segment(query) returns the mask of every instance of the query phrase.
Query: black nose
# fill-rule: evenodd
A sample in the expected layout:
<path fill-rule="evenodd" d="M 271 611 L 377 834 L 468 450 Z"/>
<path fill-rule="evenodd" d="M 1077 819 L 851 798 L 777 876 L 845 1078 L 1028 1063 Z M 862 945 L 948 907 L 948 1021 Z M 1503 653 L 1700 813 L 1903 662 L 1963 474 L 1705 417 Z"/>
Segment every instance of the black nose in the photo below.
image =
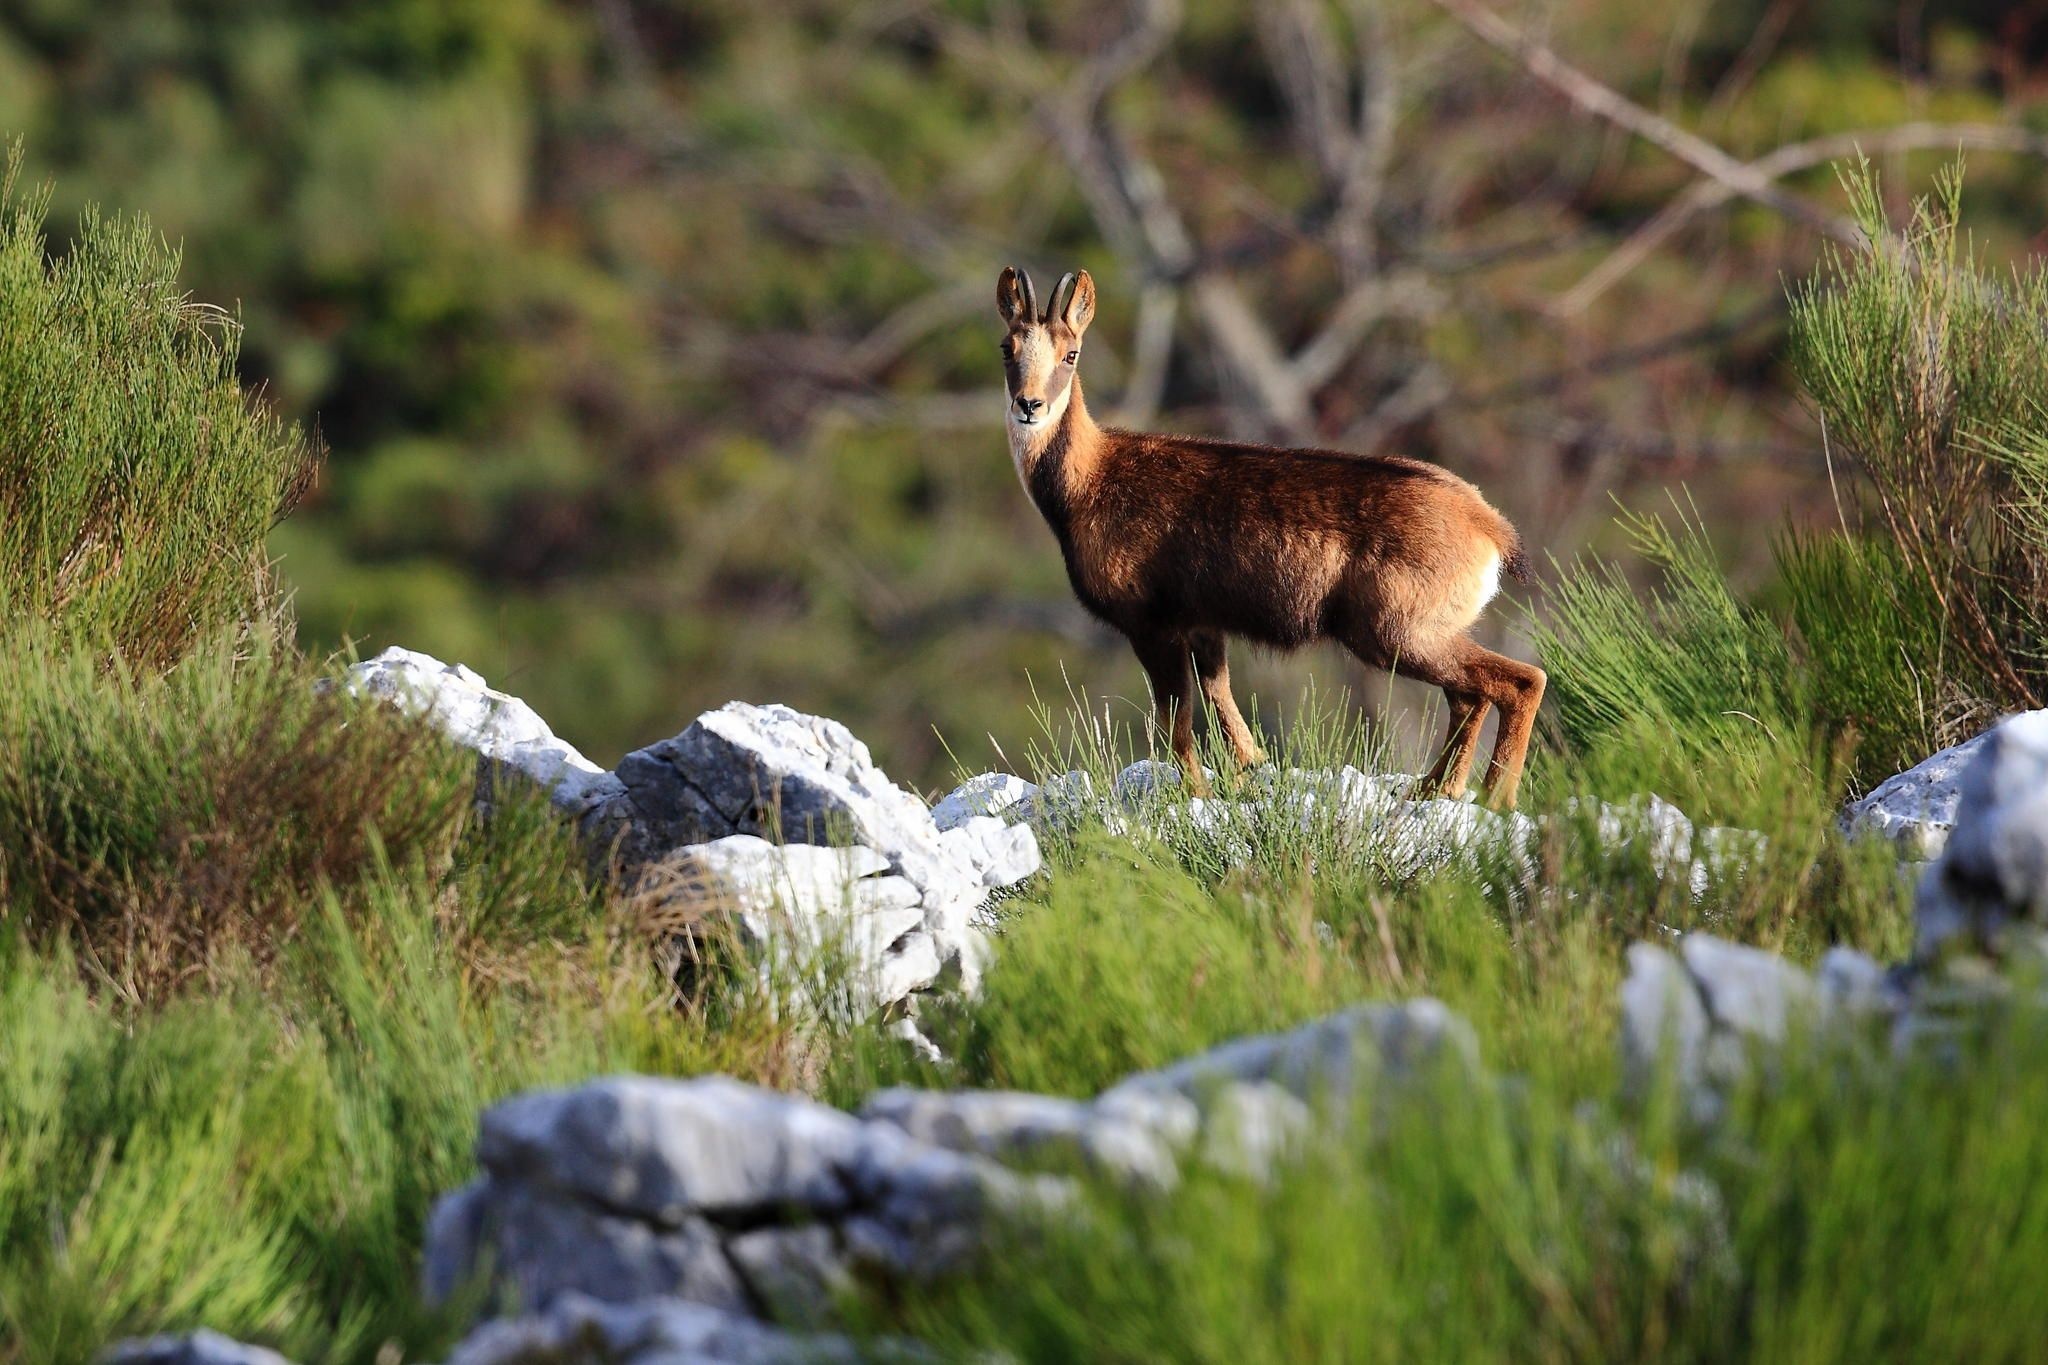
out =
<path fill-rule="evenodd" d="M 1020 412 L 1026 416 L 1034 416 L 1044 405 L 1044 400 L 1033 398 L 1017 398 L 1016 404 Z"/>

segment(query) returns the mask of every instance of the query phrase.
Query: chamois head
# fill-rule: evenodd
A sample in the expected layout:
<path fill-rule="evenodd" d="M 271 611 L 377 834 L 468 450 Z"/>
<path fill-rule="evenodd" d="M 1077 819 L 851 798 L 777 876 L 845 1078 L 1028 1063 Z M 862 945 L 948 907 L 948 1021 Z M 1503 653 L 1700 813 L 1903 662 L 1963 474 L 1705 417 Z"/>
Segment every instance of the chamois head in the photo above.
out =
<path fill-rule="evenodd" d="M 1095 313 L 1095 288 L 1087 271 L 1069 272 L 1058 282 L 1044 312 L 1040 313 L 1032 284 L 1026 272 L 1011 266 L 1000 274 L 997 292 L 998 311 L 1009 330 L 1001 345 L 1007 384 L 1007 418 L 1013 430 L 1055 426 L 1066 409 L 1078 362 L 1082 338 Z"/>

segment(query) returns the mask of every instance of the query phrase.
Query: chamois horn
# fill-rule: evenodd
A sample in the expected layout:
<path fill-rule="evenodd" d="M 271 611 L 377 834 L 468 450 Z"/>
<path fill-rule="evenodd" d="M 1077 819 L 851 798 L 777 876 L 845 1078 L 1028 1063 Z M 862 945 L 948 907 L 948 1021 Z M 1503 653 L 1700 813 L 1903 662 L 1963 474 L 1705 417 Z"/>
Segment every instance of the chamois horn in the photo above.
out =
<path fill-rule="evenodd" d="M 1037 304 L 1035 291 L 1027 270 L 1021 267 L 1012 267 L 1016 272 L 1018 286 L 1022 296 L 1022 315 L 1027 319 L 1037 316 Z"/>
<path fill-rule="evenodd" d="M 1062 275 L 1052 292 L 1048 307 L 1042 321 L 1048 324 L 1062 315 L 1066 304 L 1062 299 L 1071 302 L 1071 292 L 1077 283 L 1078 273 L 1070 271 Z"/>

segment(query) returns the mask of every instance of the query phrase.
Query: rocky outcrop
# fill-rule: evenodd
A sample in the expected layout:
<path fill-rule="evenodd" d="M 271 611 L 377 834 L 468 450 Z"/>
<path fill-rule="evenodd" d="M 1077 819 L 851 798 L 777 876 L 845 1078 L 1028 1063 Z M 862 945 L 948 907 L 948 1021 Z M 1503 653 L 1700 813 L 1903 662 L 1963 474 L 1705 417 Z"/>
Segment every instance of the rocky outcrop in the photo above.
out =
<path fill-rule="evenodd" d="M 1238 793 L 1228 798 L 1184 798 L 1174 765 L 1148 760 L 1127 766 L 1102 792 L 1086 773 L 1073 771 L 1037 787 L 1008 774 L 985 773 L 962 784 L 933 808 L 953 819 L 991 810 L 1051 833 L 1096 820 L 1113 832 L 1138 831 L 1232 863 L 1248 862 L 1256 848 L 1275 839 L 1327 841 L 1337 852 L 1369 862 L 1391 880 L 1407 880 L 1453 867 L 1533 878 L 1535 849 L 1543 826 L 1525 814 L 1495 812 L 1471 801 L 1411 797 L 1417 778 L 1402 774 L 1369 774 L 1349 765 L 1336 770 L 1264 769 L 1244 773 Z M 1641 848 L 1658 876 L 1682 881 L 1697 899 L 1715 879 L 1737 873 L 1762 850 L 1762 836 L 1750 831 L 1724 828 L 1698 829 L 1672 804 L 1654 796 L 1627 803 L 1567 809 L 1564 819 L 1582 821 L 1599 844 L 1617 853 Z"/>
<path fill-rule="evenodd" d="M 1842 810 L 1842 826 L 1848 833 L 1880 836 L 1897 844 L 1902 857 L 1915 862 L 1939 857 L 1959 820 L 1966 772 L 1993 742 L 1993 737 L 2009 720 L 1962 743 L 1944 749 L 1911 768 L 1886 780 Z M 2011 718 L 2048 717 L 2048 710 Z"/>
<path fill-rule="evenodd" d="M 1772 952 L 1697 933 L 1682 935 L 1671 948 L 1640 942 L 1628 951 L 1629 973 L 1621 991 L 1620 1043 L 1626 1086 L 1638 1098 L 1645 1098 L 1659 1082 L 1674 1084 L 1686 1114 L 1696 1122 L 1711 1122 L 1721 1114 L 1728 1096 L 1756 1077 L 1795 1035 L 1810 1041 L 1881 1037 L 1903 1016 L 1909 1004 L 1905 975 L 1848 948 L 1832 948 L 1812 975 Z"/>
<path fill-rule="evenodd" d="M 1872 1047 L 1895 1054 L 1946 1042 L 1981 1025 L 1986 1003 L 2005 998 L 2013 987 L 2004 965 L 2012 958 L 2048 959 L 2048 710 L 2021 714 L 1879 787 L 1850 824 L 1897 840 L 1911 851 L 1940 850 L 1921 877 L 1915 902 L 1915 949 L 1912 961 L 1889 968 L 1844 947 L 1828 951 L 1812 974 L 1768 952 L 1696 934 L 1681 937 L 1673 948 L 1641 943 L 1630 950 L 1630 974 L 1622 992 L 1622 1046 L 1631 1087 L 1641 1093 L 1666 1073 L 1674 1079 L 1691 1116 L 1711 1121 L 1732 1089 L 1755 1080 L 1790 1036 L 1802 1033 L 1823 1046 Z"/>
<path fill-rule="evenodd" d="M 212 1331 L 203 1329 L 189 1334 L 165 1335 L 116 1343 L 101 1356 L 101 1365 L 291 1365 L 285 1357 L 267 1348 L 242 1343 Z"/>
<path fill-rule="evenodd" d="M 547 1311 L 485 1324 L 464 1341 L 450 1357 L 449 1365 L 722 1365 L 853 1365 L 857 1362 L 929 1360 L 930 1356 L 900 1342 L 854 1342 L 835 1334 L 792 1332 L 701 1304 L 660 1297 L 622 1305 L 574 1293 L 562 1295 Z"/>
<path fill-rule="evenodd" d="M 964 1263 L 983 1239 L 989 1218 L 1044 1212 L 1069 1194 L 1060 1181 L 1014 1173 L 992 1160 L 919 1142 L 892 1124 L 871 1123 L 814 1102 L 717 1077 L 683 1081 L 622 1076 L 566 1091 L 528 1094 L 486 1112 L 477 1148 L 482 1178 L 440 1203 L 427 1230 L 423 1283 L 430 1298 L 443 1299 L 484 1263 L 520 1304 L 545 1311 L 569 1293 L 620 1303 L 663 1296 L 739 1313 L 813 1320 L 827 1315 L 835 1297 L 861 1281 L 910 1282 Z"/>
<path fill-rule="evenodd" d="M 423 1276 L 427 1296 L 442 1301 L 488 1266 L 496 1296 L 545 1313 L 578 1296 L 616 1304 L 663 1299 L 810 1324 L 830 1319 L 835 1303 L 862 1286 L 902 1287 L 970 1266 L 997 1223 L 1010 1228 L 1077 1208 L 1075 1176 L 1090 1171 L 1138 1188 L 1172 1189 L 1191 1160 L 1260 1178 L 1309 1133 L 1317 1112 L 1344 1113 L 1361 1085 L 1388 1094 L 1446 1064 L 1473 1078 L 1481 1075 L 1470 1029 L 1437 1002 L 1427 1001 L 1359 1007 L 1286 1033 L 1236 1041 L 1161 1071 L 1137 1074 L 1090 1101 L 998 1092 L 880 1091 L 857 1115 L 721 1077 L 678 1081 L 627 1076 L 508 1100 L 485 1113 L 476 1153 L 484 1174 L 437 1206 L 427 1232 Z"/>
<path fill-rule="evenodd" d="M 2040 953 L 2048 927 L 2048 709 L 2014 716 L 1973 742 L 1973 756 L 1955 784 L 1953 827 L 1939 857 L 1924 873 L 1916 903 L 1916 957 L 1926 964 L 1961 949 L 2000 958 L 2022 949 Z"/>
<path fill-rule="evenodd" d="M 782 706 L 733 703 L 704 714 L 678 735 L 635 751 L 608 773 L 560 740 L 522 700 L 493 690 L 466 668 L 395 647 L 348 670 L 342 682 L 350 690 L 410 708 L 480 756 L 482 798 L 512 776 L 537 784 L 583 834 L 595 857 L 642 890 L 643 920 L 665 933 L 692 933 L 705 922 L 731 923 L 777 991 L 806 1002 L 843 1001 L 859 1012 L 916 1009 L 916 997 L 935 988 L 973 992 L 989 952 L 981 924 L 989 898 L 1031 877 L 1042 864 L 1034 830 L 979 812 L 947 808 L 943 826 L 918 796 L 893 783 L 845 726 Z"/>

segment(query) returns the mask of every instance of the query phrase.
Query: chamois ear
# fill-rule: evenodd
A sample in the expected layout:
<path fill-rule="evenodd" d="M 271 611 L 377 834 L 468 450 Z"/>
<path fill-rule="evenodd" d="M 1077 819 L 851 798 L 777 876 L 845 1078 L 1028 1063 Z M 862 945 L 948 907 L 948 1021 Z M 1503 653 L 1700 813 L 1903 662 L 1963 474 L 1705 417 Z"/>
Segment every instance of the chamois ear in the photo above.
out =
<path fill-rule="evenodd" d="M 1096 308 L 1096 290 L 1088 271 L 1082 270 L 1065 276 L 1054 296 L 1052 310 L 1078 338 L 1092 322 Z"/>
<path fill-rule="evenodd" d="M 997 304 L 999 313 L 1006 324 L 1015 325 L 1019 320 L 1034 321 L 1037 315 L 1037 305 L 1034 291 L 1028 274 L 1019 268 L 1013 266 L 1004 268 L 999 278 L 997 289 Z"/>

